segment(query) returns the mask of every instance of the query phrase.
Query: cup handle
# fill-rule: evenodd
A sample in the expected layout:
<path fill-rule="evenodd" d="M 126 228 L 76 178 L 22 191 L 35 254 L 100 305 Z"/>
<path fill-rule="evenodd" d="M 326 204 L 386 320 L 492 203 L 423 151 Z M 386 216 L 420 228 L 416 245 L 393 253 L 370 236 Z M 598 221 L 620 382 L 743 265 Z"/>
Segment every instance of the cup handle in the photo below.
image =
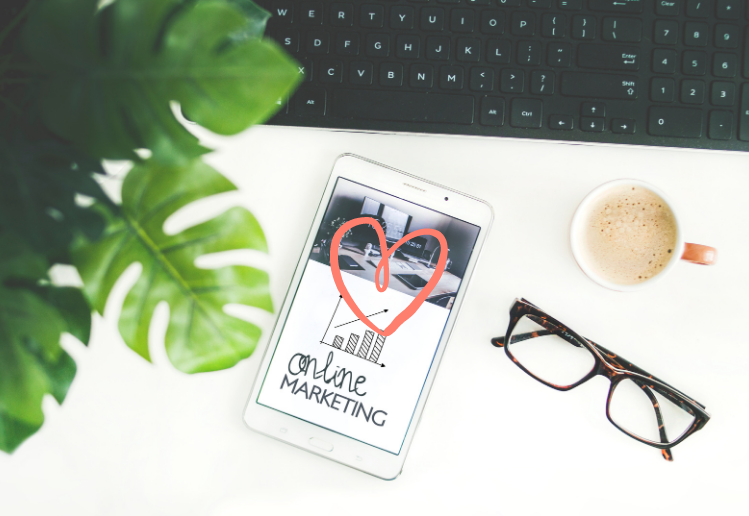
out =
<path fill-rule="evenodd" d="M 689 262 L 704 265 L 715 265 L 717 258 L 717 251 L 715 248 L 703 245 L 690 243 L 686 243 L 683 254 L 681 258 L 682 259 Z"/>

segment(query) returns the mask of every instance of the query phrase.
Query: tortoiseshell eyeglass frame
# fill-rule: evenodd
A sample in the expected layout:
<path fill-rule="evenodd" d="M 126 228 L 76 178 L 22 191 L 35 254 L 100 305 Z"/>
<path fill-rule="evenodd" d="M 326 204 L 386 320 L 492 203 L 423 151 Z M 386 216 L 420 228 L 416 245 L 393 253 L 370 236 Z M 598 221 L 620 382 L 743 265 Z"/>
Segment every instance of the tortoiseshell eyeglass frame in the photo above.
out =
<path fill-rule="evenodd" d="M 504 347 L 507 356 L 521 369 L 527 374 L 542 383 L 560 391 L 570 390 L 598 375 L 608 378 L 611 382 L 606 407 L 606 416 L 613 425 L 627 435 L 634 439 L 659 449 L 666 460 L 673 461 L 673 455 L 671 449 L 695 432 L 703 428 L 710 418 L 703 405 L 670 385 L 589 339 L 583 337 L 525 299 L 516 299 L 510 310 L 510 321 L 505 336 L 491 339 L 492 344 L 496 347 Z M 512 344 L 525 340 L 546 335 L 555 335 L 578 347 L 584 347 L 590 351 L 596 362 L 591 371 L 580 380 L 570 385 L 562 386 L 551 383 L 536 376 L 519 362 L 513 355 L 509 346 L 505 346 L 518 322 L 524 315 L 546 329 L 540 331 L 520 334 L 513 337 Z M 625 379 L 629 379 L 642 388 L 652 403 L 656 414 L 661 442 L 652 441 L 632 433 L 618 425 L 610 415 L 610 406 L 613 394 L 618 384 Z M 691 426 L 673 442 L 669 442 L 658 402 L 652 391 L 656 392 L 696 417 Z"/>

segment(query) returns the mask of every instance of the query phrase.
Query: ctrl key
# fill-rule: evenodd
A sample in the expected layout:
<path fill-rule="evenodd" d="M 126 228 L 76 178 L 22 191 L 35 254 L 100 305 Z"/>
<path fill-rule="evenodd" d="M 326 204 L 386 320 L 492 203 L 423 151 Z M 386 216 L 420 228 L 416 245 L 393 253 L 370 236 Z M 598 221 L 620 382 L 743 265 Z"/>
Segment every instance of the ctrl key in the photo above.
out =
<path fill-rule="evenodd" d="M 512 102 L 510 121 L 511 126 L 519 128 L 539 128 L 542 126 L 543 106 L 543 101 L 535 99 L 514 99 Z"/>
<path fill-rule="evenodd" d="M 321 88 L 308 88 L 299 90 L 295 96 L 295 106 L 297 114 L 301 116 L 324 116 L 326 112 L 326 91 Z"/>

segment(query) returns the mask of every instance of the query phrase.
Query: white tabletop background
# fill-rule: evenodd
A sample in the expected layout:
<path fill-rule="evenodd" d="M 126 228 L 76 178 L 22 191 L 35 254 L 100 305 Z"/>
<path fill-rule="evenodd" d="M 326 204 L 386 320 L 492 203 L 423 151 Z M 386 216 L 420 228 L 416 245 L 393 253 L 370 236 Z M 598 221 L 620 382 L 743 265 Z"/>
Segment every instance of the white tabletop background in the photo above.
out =
<path fill-rule="evenodd" d="M 377 479 L 255 433 L 244 427 L 241 415 L 267 341 L 263 340 L 254 355 L 230 370 L 193 376 L 180 374 L 169 363 L 163 350 L 163 319 L 151 329 L 153 364 L 147 363 L 127 348 L 116 331 L 116 317 L 132 273 L 122 281 L 103 318 L 96 317 L 89 348 L 68 337 L 63 342 L 78 364 L 78 374 L 62 408 L 49 398 L 44 403 L 47 420 L 42 430 L 11 455 L 0 454 L 0 515 L 222 516 L 282 514 L 313 515 L 488 514 L 525 515 L 737 514 L 748 507 L 749 402 L 749 155 L 542 143 L 529 141 L 404 135 L 385 135 L 259 127 L 227 140 L 205 135 L 206 141 L 219 149 L 206 159 L 238 184 L 241 191 L 192 210 L 205 218 L 235 202 L 250 208 L 262 223 L 269 241 L 270 259 L 245 258 L 269 269 L 275 306 L 281 303 L 332 164 L 339 153 L 355 153 L 485 199 L 493 205 L 497 217 L 474 276 L 402 475 L 392 483 Z M 488 341 L 506 330 L 510 302 L 522 295 L 567 324 L 703 402 L 713 417 L 706 427 L 674 449 L 674 463 L 667 463 L 656 450 L 628 438 L 609 423 L 604 413 L 608 382 L 601 376 L 568 393 L 557 392 L 529 378 Z M 687 240 L 719 248 L 719 264 L 711 268 L 682 263 L 664 280 L 643 292 L 624 294 L 605 290 L 587 279 L 575 265 L 568 245 L 568 226 L 577 203 L 598 184 L 621 177 L 641 178 L 662 188 L 673 201 L 683 223 Z M 274 317 L 249 314 L 262 323 L 267 338 Z"/>

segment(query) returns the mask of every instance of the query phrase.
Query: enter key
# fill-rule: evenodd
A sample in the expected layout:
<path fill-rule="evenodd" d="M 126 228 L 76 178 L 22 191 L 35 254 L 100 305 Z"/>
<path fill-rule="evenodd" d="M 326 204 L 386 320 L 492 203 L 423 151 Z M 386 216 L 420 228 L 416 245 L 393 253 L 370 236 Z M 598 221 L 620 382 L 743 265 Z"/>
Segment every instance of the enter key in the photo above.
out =
<path fill-rule="evenodd" d="M 617 46 L 612 45 L 590 44 L 582 44 L 578 46 L 578 65 L 583 68 L 607 70 L 616 70 L 637 71 L 640 67 L 640 53 L 637 47 Z"/>

